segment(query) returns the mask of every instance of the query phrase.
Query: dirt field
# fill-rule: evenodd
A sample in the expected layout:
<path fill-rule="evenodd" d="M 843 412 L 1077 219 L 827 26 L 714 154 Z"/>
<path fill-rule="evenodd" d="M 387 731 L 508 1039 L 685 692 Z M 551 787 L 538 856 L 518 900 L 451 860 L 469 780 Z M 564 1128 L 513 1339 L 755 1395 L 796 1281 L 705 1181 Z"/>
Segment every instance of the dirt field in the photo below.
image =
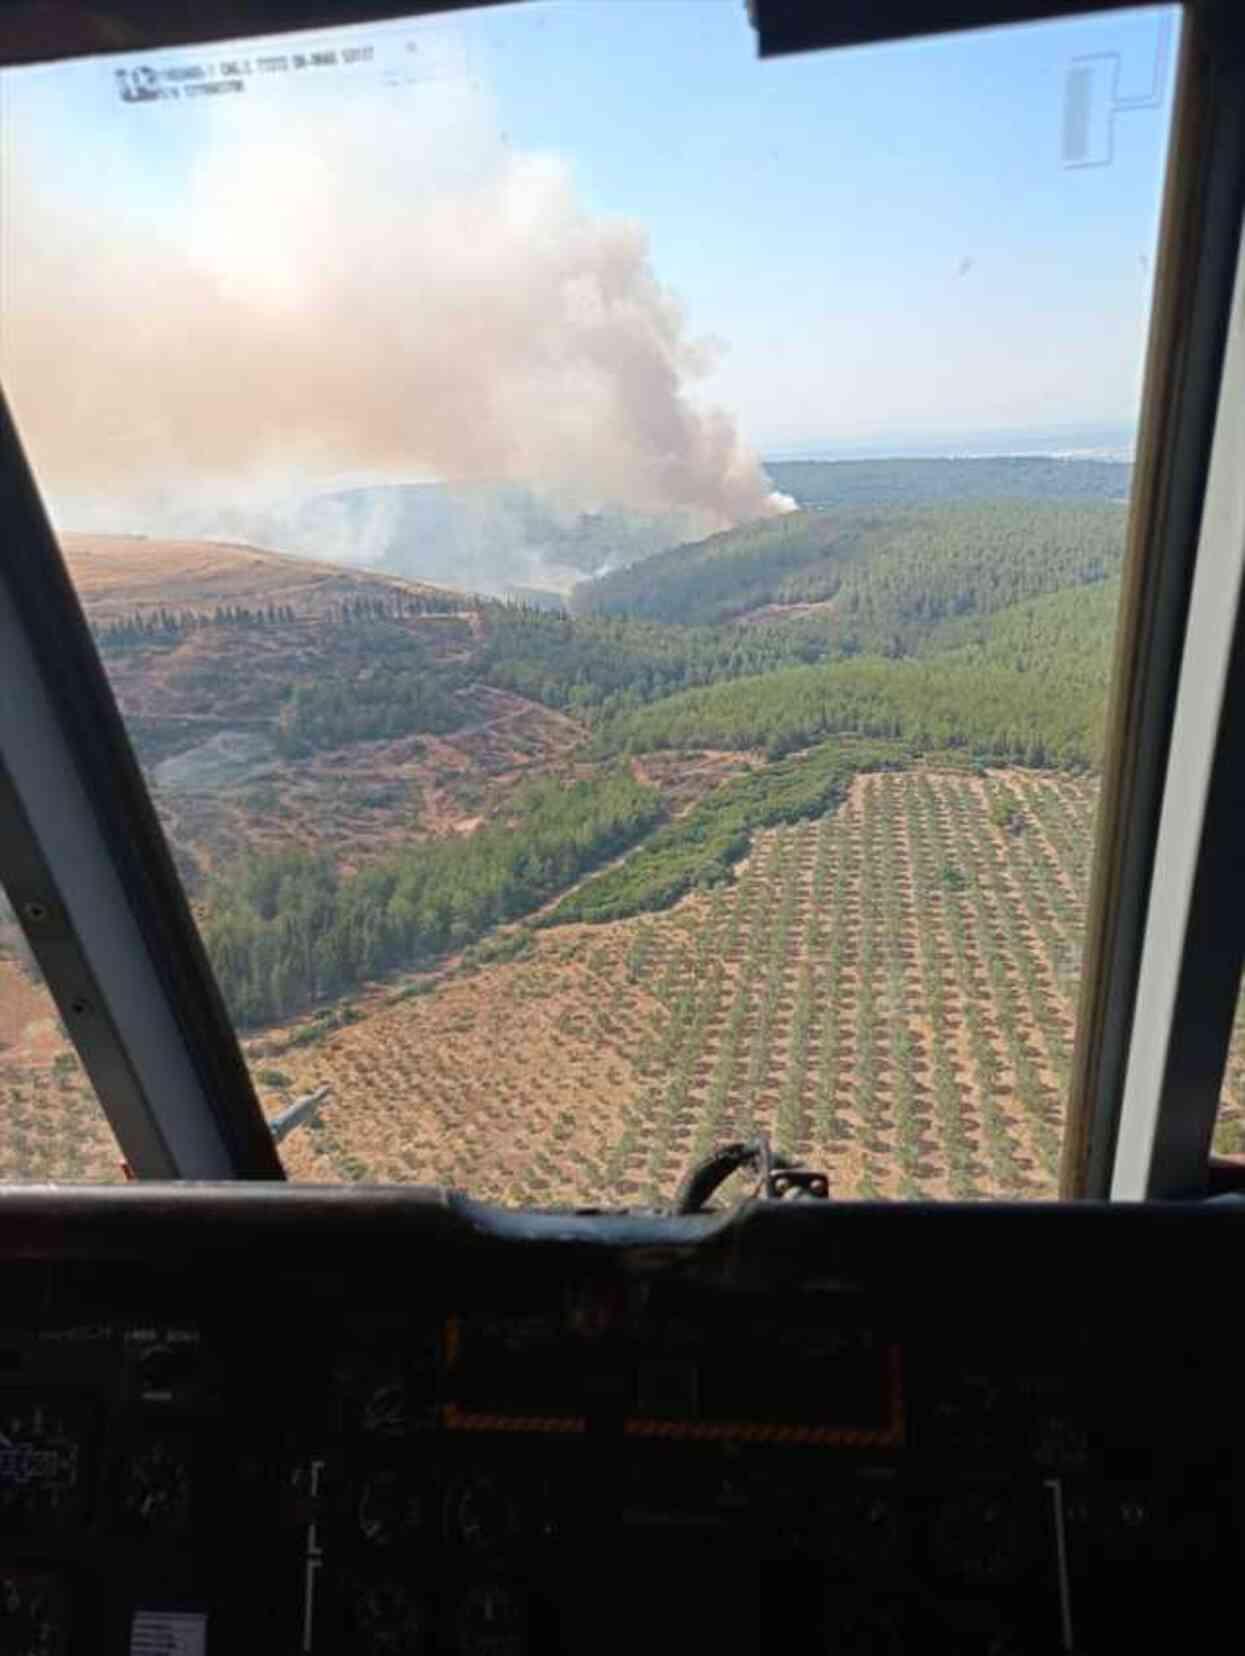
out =
<path fill-rule="evenodd" d="M 539 934 L 530 957 L 446 983 L 434 993 L 391 1006 L 323 1043 L 282 1057 L 295 1090 L 328 1080 L 335 1092 L 321 1129 L 289 1147 L 288 1165 L 297 1178 L 370 1176 L 456 1183 L 498 1200 L 614 1204 L 667 1197 L 688 1161 L 711 1143 L 764 1125 L 781 1146 L 829 1172 L 836 1194 L 893 1197 L 1042 1197 L 1054 1194 L 1075 1010 L 1096 785 L 1086 780 L 1017 771 L 982 779 L 934 771 L 860 779 L 837 816 L 761 836 L 734 889 L 688 900 L 666 916 Z M 1245 1147 L 1245 1052 L 1238 1034 L 1224 1099 L 1219 1148 Z"/>
<path fill-rule="evenodd" d="M 122 1177 L 121 1159 L 108 1124 L 61 1025 L 56 1008 L 47 989 L 7 955 L 0 959 L 0 1181 L 23 1182 L 44 1179 L 117 1183 Z"/>
<path fill-rule="evenodd" d="M 633 1205 L 667 1198 L 689 1161 L 712 1143 L 764 1125 L 779 1145 L 827 1171 L 839 1196 L 1036 1198 L 1053 1194 L 1075 1009 L 1096 785 L 1084 779 L 1014 771 L 979 777 L 933 770 L 860 778 L 835 816 L 760 835 L 734 886 L 689 899 L 665 915 L 539 932 L 521 959 L 375 990 L 353 1002 L 358 1021 L 318 1034 L 315 1020 L 248 1041 L 252 1071 L 269 1112 L 323 1081 L 334 1089 L 318 1123 L 298 1128 L 283 1148 L 289 1174 L 303 1180 L 371 1179 L 455 1184 L 486 1198 L 525 1204 Z M 27 984 L 4 1026 L 0 1068 L 0 1177 L 117 1177 L 116 1157 L 84 1085 Z M 1219 1149 L 1245 1150 L 1245 1047 L 1239 1027 L 1225 1090 Z"/>
<path fill-rule="evenodd" d="M 687 1162 L 711 1143 L 764 1125 L 783 1148 L 826 1170 L 841 1195 L 928 1196 L 1051 1195 L 1056 1178 L 1062 1089 L 1070 1051 L 1092 790 L 1086 782 L 1013 773 L 989 780 L 934 772 L 861 778 L 837 816 L 761 836 L 734 889 L 688 900 L 666 916 L 542 933 L 529 958 L 456 980 L 278 1060 L 296 1088 L 329 1080 L 335 1093 L 320 1130 L 289 1150 L 290 1169 L 301 1177 L 368 1175 L 455 1183 L 505 1201 L 649 1202 L 668 1196 Z M 1022 824 L 1014 834 L 992 826 L 990 804 L 1013 799 Z"/>

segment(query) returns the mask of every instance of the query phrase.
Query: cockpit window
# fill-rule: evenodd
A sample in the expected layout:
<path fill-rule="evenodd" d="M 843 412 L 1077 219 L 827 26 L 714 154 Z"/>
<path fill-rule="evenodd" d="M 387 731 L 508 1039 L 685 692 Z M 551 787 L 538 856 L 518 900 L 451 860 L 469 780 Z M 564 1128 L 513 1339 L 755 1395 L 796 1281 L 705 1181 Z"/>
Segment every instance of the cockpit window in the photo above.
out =
<path fill-rule="evenodd" d="M 1213 1145 L 1214 1155 L 1237 1160 L 1245 1160 L 1245 990 L 1239 993 L 1225 1073 L 1223 1080 Z"/>
<path fill-rule="evenodd" d="M 759 1131 L 847 1198 L 1051 1197 L 1056 1191 L 1177 37 L 1169 7 L 762 62 L 741 2 L 509 6 L 373 27 L 5 72 L 0 374 L 285 1161 L 295 1179 L 445 1182 L 508 1204 L 622 1206 L 666 1200 L 698 1156 Z M 5 1134 L 29 1118 L 17 1178 L 82 1172 L 64 1111 L 75 1060 L 20 1034 L 0 1054 Z M 0 1016 L 21 1023 L 28 980 L 0 948 Z"/>

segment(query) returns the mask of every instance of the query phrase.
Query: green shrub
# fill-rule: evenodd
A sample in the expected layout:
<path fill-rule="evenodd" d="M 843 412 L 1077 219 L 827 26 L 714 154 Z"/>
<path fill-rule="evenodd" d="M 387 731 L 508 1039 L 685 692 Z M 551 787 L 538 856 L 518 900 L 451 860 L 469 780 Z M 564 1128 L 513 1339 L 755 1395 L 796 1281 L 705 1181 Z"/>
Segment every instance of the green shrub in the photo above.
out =
<path fill-rule="evenodd" d="M 841 803 L 853 777 L 862 771 L 905 767 L 910 752 L 898 743 L 825 742 L 805 755 L 789 758 L 734 778 L 717 789 L 684 817 L 659 830 L 623 862 L 590 879 L 566 896 L 545 920 L 546 925 L 574 921 L 602 922 L 668 907 L 696 887 L 710 887 L 733 878 L 733 865 L 749 851 L 754 830 L 821 816 Z"/>

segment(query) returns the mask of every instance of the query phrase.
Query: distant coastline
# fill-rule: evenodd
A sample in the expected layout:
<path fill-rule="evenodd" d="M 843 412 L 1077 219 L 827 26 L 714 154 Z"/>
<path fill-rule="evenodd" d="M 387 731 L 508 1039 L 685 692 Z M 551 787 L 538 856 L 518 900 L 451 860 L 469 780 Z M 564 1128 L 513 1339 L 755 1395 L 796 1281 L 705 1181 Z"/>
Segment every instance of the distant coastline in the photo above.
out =
<path fill-rule="evenodd" d="M 963 432 L 942 436 L 916 434 L 828 440 L 817 442 L 761 445 L 765 465 L 798 461 L 832 462 L 842 460 L 1032 458 L 1132 462 L 1135 453 L 1136 431 L 1134 425 L 1095 425 Z"/>

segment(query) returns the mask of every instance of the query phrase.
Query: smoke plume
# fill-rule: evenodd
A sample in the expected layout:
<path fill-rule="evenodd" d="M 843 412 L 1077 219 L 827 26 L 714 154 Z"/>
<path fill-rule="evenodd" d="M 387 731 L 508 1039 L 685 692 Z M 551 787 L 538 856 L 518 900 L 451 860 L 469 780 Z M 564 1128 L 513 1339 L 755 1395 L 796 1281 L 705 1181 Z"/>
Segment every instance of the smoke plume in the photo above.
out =
<path fill-rule="evenodd" d="M 571 511 L 622 505 L 638 512 L 690 514 L 706 531 L 784 509 L 727 414 L 698 408 L 688 389 L 712 367 L 715 347 L 692 336 L 680 304 L 658 279 L 640 226 L 586 211 L 561 160 L 511 151 L 461 93 L 410 108 L 380 98 L 339 107 L 214 108 L 175 208 L 154 214 L 149 187 L 129 190 L 124 171 L 113 173 L 98 202 L 65 187 L 27 122 L 9 121 L 5 153 L 3 378 L 36 472 L 55 501 L 175 500 L 200 512 L 213 497 L 237 510 L 352 479 L 524 483 Z"/>

